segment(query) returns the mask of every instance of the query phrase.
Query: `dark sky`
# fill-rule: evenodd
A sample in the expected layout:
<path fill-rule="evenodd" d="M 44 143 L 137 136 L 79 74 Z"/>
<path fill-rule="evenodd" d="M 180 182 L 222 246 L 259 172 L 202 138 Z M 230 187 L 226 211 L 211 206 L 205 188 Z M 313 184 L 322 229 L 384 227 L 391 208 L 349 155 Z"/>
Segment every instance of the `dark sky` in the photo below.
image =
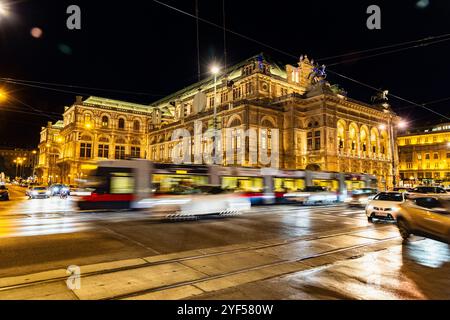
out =
<path fill-rule="evenodd" d="M 34 88 L 0 81 L 0 87 L 6 88 L 12 97 L 6 105 L 0 106 L 0 145 L 32 147 L 37 145 L 39 129 L 49 120 L 47 116 L 57 119 L 64 106 L 73 103 L 76 94 L 103 96 L 148 104 L 197 80 L 195 20 L 150 0 L 107 1 L 97 0 L 82 1 L 78 0 L 0 0 L 10 2 L 10 14 L 8 18 L 0 18 L 0 77 L 79 86 L 87 88 L 44 86 L 70 91 L 64 93 L 41 88 Z M 450 3 L 446 0 L 420 0 L 426 7 L 420 8 L 417 0 L 375 1 L 286 1 L 226 0 L 227 27 L 297 57 L 304 53 L 326 64 L 340 63 L 329 68 L 378 88 L 388 88 L 392 93 L 419 103 L 450 97 L 448 86 L 450 79 L 450 41 L 361 60 L 345 61 L 350 58 L 319 59 L 350 52 L 450 33 Z M 283 63 L 296 63 L 296 59 L 228 33 L 228 63 L 235 63 L 263 51 Z M 223 57 L 223 31 L 200 22 L 201 67 L 206 77 L 208 65 L 214 60 L 221 61 Z M 420 126 L 429 121 L 440 121 L 444 119 L 418 107 L 410 107 L 406 102 L 390 99 L 394 109 L 402 116 L 411 121 L 411 126 Z M 199 0 L 200 17 L 222 25 L 222 0 Z M 330 82 L 339 84 L 347 90 L 350 97 L 369 102 L 373 91 L 331 74 Z M 66 7 L 72 4 L 80 5 L 82 12 L 82 28 L 79 32 L 66 29 Z M 366 8 L 371 4 L 380 5 L 382 13 L 382 30 L 368 30 L 366 26 Z M 194 13 L 194 0 L 160 0 L 188 12 Z M 449 116 L 448 101 L 429 106 L 439 112 Z M 43 29 L 43 36 L 38 39 L 32 37 L 29 32 L 34 26 Z M 89 88 L 104 88 L 114 91 L 101 91 Z M 45 111 L 46 116 L 36 110 Z"/>

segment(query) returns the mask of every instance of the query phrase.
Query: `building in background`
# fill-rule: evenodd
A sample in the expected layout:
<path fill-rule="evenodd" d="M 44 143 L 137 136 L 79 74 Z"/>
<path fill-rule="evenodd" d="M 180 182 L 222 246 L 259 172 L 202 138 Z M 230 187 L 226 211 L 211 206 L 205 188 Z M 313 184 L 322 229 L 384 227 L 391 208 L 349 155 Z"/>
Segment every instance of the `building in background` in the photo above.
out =
<path fill-rule="evenodd" d="M 33 175 L 33 170 L 37 162 L 37 150 L 33 150 L 14 148 L 0 147 L 0 173 L 4 173 L 6 177 L 8 177 L 12 180 L 16 178 L 20 178 L 27 179 Z"/>
<path fill-rule="evenodd" d="M 46 184 L 48 183 L 52 183 L 59 180 L 61 173 L 57 165 L 57 162 L 60 156 L 61 152 L 62 137 L 60 133 L 63 128 L 63 121 L 57 121 L 56 123 L 48 122 L 46 127 L 42 127 L 40 134 L 40 141 L 38 146 L 39 152 L 38 162 L 36 168 L 35 173 L 39 182 Z"/>
<path fill-rule="evenodd" d="M 263 54 L 259 54 L 149 105 L 141 105 L 122 101 L 93 97 L 84 100 L 79 96 L 73 105 L 65 108 L 64 120 L 43 128 L 41 134 L 39 172 L 44 182 L 57 182 L 73 183 L 84 177 L 99 159 L 143 158 L 159 162 L 173 162 L 173 151 L 178 142 L 171 139 L 177 128 L 190 133 L 188 148 L 194 155 L 199 147 L 201 152 L 211 147 L 211 140 L 194 143 L 194 124 L 201 124 L 203 132 L 214 127 L 222 131 L 222 141 L 229 140 L 234 158 L 230 161 L 224 156 L 221 166 L 266 167 L 259 157 L 264 152 L 271 154 L 275 129 L 278 133 L 279 155 L 276 166 L 283 169 L 338 172 L 346 174 L 348 190 L 365 185 L 359 174 L 365 173 L 377 178 L 380 188 L 392 187 L 397 177 L 396 127 L 400 120 L 392 111 L 387 102 L 386 94 L 380 95 L 370 104 L 350 99 L 342 89 L 326 81 L 325 67 L 318 66 L 306 56 L 302 56 L 296 65 L 281 65 Z M 337 180 L 329 181 L 314 181 L 314 184 L 327 186 L 335 190 L 339 187 Z M 253 137 L 245 137 L 244 133 L 252 128 L 257 134 Z M 258 161 L 250 161 L 250 153 L 257 153 Z M 217 150 L 226 151 L 219 144 Z M 196 163 L 193 155 L 189 162 Z"/>
<path fill-rule="evenodd" d="M 450 186 L 450 123 L 447 123 L 425 128 L 423 128 L 401 134 L 398 138 L 399 158 L 399 168 L 401 184 L 406 186 L 427 185 L 439 185 Z"/>
<path fill-rule="evenodd" d="M 78 180 L 83 179 L 95 165 L 98 160 L 134 158 L 145 158 L 147 153 L 147 142 L 150 117 L 150 106 L 96 97 L 90 97 L 85 100 L 78 96 L 74 104 L 64 109 L 63 121 L 59 121 L 55 124 L 50 123 L 41 132 L 40 152 L 41 150 L 40 164 L 42 181 L 50 183 L 59 182 L 70 184 L 76 184 Z"/>

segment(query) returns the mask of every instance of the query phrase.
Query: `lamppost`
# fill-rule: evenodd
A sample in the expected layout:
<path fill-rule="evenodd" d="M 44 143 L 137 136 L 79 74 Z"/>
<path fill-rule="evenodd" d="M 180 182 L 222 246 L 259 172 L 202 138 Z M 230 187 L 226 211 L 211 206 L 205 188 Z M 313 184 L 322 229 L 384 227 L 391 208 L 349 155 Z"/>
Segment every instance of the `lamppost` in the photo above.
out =
<path fill-rule="evenodd" d="M 213 144 L 214 152 L 213 163 L 216 164 L 218 156 L 217 145 L 218 140 L 217 129 L 217 77 L 220 71 L 219 67 L 215 65 L 214 64 L 211 68 L 211 72 L 214 76 L 214 100 L 213 107 L 214 111 L 213 116 L 214 139 L 214 146 Z"/>
<path fill-rule="evenodd" d="M 38 151 L 34 150 L 32 152 L 33 157 L 32 155 L 32 173 L 33 183 L 35 179 L 35 171 L 37 156 L 37 152 Z"/>
<path fill-rule="evenodd" d="M 396 124 L 397 128 L 404 129 L 407 127 L 407 123 L 405 121 L 401 120 L 399 121 L 395 124 L 393 120 L 393 117 L 392 113 L 389 117 L 387 126 L 384 124 L 380 125 L 380 129 L 384 131 L 384 130 L 388 129 L 390 147 L 391 151 L 391 155 L 392 175 L 392 179 L 393 187 L 396 187 L 397 183 L 397 166 L 396 157 L 395 140 L 396 138 L 394 130 Z"/>

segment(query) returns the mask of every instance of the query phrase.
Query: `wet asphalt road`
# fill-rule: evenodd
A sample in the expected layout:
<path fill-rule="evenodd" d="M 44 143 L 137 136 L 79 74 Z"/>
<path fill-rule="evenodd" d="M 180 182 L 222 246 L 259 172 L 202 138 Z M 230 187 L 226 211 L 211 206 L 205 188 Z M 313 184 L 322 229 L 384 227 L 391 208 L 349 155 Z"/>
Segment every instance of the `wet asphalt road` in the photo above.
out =
<path fill-rule="evenodd" d="M 56 269 L 65 269 L 70 265 L 87 265 L 147 257 L 162 257 L 167 254 L 178 255 L 194 251 L 203 254 L 232 247 L 241 250 L 237 253 L 226 253 L 222 258 L 203 256 L 181 264 L 208 278 L 208 282 L 197 284 L 192 282 L 197 275 L 179 282 L 186 288 L 183 294 L 163 290 L 165 284 L 159 285 L 164 295 L 148 296 L 144 287 L 140 288 L 142 298 L 248 299 L 450 299 L 450 246 L 434 241 L 415 237 L 406 245 L 402 245 L 395 225 L 383 223 L 369 224 L 362 209 L 349 209 L 344 206 L 318 207 L 278 206 L 255 207 L 247 214 L 231 218 L 203 219 L 198 221 L 170 222 L 156 220 L 145 212 L 79 213 L 74 210 L 72 201 L 55 198 L 43 200 L 26 200 L 23 188 L 11 187 L 11 202 L 0 202 L 0 279 Z M 253 269 L 262 267 L 273 273 L 269 276 L 255 275 Z M 210 277 L 227 277 L 227 285 L 211 282 Z M 78 298 L 104 298 L 92 294 L 92 289 L 89 295 L 78 294 Z M 245 280 L 236 278 L 235 272 L 245 273 Z M 0 298 L 8 298 L 8 293 L 4 293 Z M 280 271 L 280 262 L 285 271 Z M 130 275 L 123 273 L 124 279 Z M 247 280 L 254 276 L 254 281 Z"/>

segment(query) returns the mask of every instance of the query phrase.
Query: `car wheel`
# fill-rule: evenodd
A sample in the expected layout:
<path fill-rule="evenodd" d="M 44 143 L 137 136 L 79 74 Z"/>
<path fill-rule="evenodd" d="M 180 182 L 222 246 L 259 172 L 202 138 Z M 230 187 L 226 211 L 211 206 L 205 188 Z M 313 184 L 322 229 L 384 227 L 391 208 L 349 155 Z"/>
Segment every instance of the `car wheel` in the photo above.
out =
<path fill-rule="evenodd" d="M 369 217 L 367 218 L 369 223 L 373 223 L 373 218 L 371 217 Z"/>
<path fill-rule="evenodd" d="M 399 219 L 401 220 L 398 220 L 397 224 L 400 234 L 403 239 L 403 240 L 407 240 L 409 237 L 411 233 L 411 232 L 408 225 L 407 224 L 403 219 Z"/>

